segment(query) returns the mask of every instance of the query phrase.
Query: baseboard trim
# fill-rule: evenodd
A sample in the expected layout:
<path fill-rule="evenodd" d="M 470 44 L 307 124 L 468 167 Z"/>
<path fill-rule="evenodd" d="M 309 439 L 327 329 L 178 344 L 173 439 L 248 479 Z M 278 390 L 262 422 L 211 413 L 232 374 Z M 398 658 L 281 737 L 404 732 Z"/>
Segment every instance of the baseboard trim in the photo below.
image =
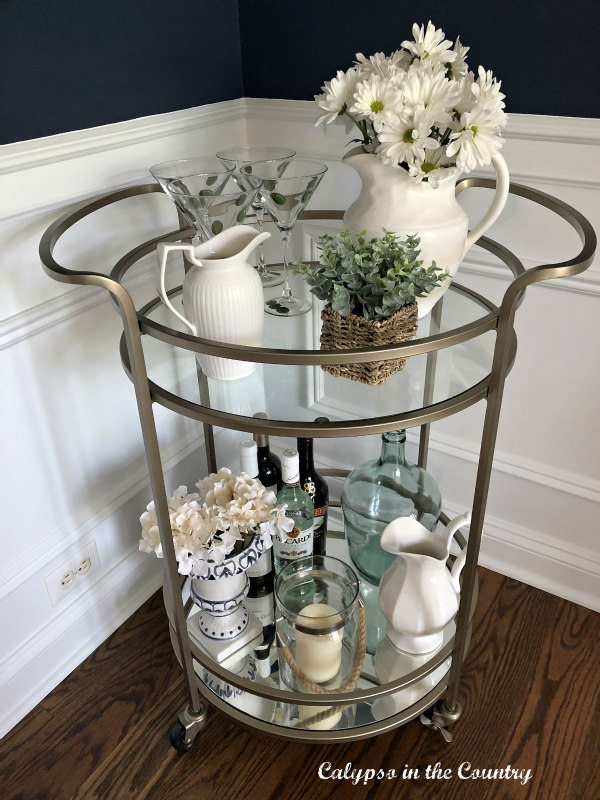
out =
<path fill-rule="evenodd" d="M 97 602 L 89 604 L 85 614 L 74 619 L 69 619 L 59 626 L 54 624 L 46 637 L 33 636 L 3 668 L 3 679 L 0 694 L 3 712 L 0 724 L 0 737 L 5 735 L 140 607 L 162 584 L 162 564 L 149 560 L 138 563 L 135 569 L 129 568 L 133 553 L 120 564 L 118 582 L 112 584 Z M 47 675 L 44 668 L 47 663 L 58 663 L 58 667 Z M 70 653 L 66 662 L 59 654 Z M 114 608 L 116 597 L 119 605 Z"/>

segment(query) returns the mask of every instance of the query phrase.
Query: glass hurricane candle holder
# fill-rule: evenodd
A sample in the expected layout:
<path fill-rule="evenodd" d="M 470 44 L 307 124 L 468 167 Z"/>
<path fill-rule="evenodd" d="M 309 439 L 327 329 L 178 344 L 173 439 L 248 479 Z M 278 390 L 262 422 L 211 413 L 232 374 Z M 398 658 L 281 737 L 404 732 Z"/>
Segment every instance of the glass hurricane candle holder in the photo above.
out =
<path fill-rule="evenodd" d="M 289 688 L 295 691 L 311 692 L 331 689 L 336 692 L 348 691 L 358 678 L 354 676 L 357 661 L 364 659 L 364 617 L 359 601 L 360 597 L 358 579 L 352 568 L 339 560 L 328 556 L 309 556 L 289 563 L 279 573 L 275 588 L 280 677 Z"/>

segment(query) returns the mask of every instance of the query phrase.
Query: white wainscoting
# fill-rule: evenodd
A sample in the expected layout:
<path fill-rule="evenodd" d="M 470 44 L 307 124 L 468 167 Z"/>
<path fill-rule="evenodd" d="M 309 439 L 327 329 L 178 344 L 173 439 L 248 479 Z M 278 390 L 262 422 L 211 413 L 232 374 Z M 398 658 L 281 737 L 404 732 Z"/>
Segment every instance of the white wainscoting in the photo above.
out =
<path fill-rule="evenodd" d="M 171 159 L 214 154 L 219 148 L 246 142 L 244 101 L 233 101 L 0 147 L 0 266 L 2 273 L 1 325 L 3 457 L 0 593 L 1 640 L 0 649 L 0 735 L 4 734 L 143 603 L 161 585 L 162 563 L 138 551 L 139 515 L 150 499 L 149 481 L 133 389 L 120 364 L 117 347 L 122 325 L 105 291 L 54 282 L 42 271 L 38 254 L 39 239 L 48 225 L 70 206 L 96 194 L 153 180 L 146 169 L 152 164 Z M 158 232 L 176 227 L 177 219 L 169 199 L 158 194 L 140 201 L 126 201 L 118 214 L 109 209 L 81 222 L 60 241 L 56 257 L 67 266 L 106 270 L 131 247 Z M 206 472 L 201 425 L 158 408 L 155 412 L 168 487 L 195 480 Z M 98 546 L 100 564 L 55 607 L 50 605 L 43 579 L 93 538 Z M 141 300 L 151 296 L 153 258 L 146 258 L 135 270 L 127 286 Z"/>
<path fill-rule="evenodd" d="M 600 337 L 600 269 L 598 259 L 582 276 L 531 286 L 516 321 L 520 346 L 516 364 L 507 381 L 480 559 L 483 565 L 600 611 L 600 543 L 597 536 L 600 493 L 600 421 L 596 400 L 600 391 L 600 359 L 597 348 Z M 511 115 L 503 151 L 513 180 L 558 197 L 583 213 L 600 231 L 600 120 Z M 313 126 L 317 115 L 313 102 L 246 99 L 248 135 L 250 143 L 286 143 L 303 156 L 324 161 L 330 167 L 314 206 L 345 209 L 358 194 L 359 178 L 339 160 L 351 135 L 340 125 L 330 126 L 326 132 Z M 432 426 L 430 469 L 440 484 L 448 513 L 460 513 L 471 505 L 483 414 L 483 404 Z M 579 239 L 562 220 L 513 196 L 488 235 L 512 249 L 528 268 L 569 258 L 579 252 Z M 508 284 L 506 268 L 481 248 L 472 248 L 456 279 L 498 302 Z M 378 441 L 368 437 L 351 446 L 340 440 L 323 440 L 315 447 L 323 466 L 352 466 L 378 454 Z M 486 190 L 467 190 L 460 197 L 474 222 L 481 216 L 490 196 Z M 313 399 L 315 415 L 327 414 L 327 407 L 319 402 L 318 375 L 306 388 Z M 306 225 L 305 234 L 313 238 L 332 224 Z M 409 444 L 416 459 L 416 433 L 409 433 Z M 344 403 L 352 405 L 352 390 L 345 386 Z"/>
<path fill-rule="evenodd" d="M 314 128 L 314 104 L 297 101 L 243 99 L 0 147 L 0 217 L 2 289 L 0 348 L 2 352 L 4 443 L 2 554 L 0 585 L 2 704 L 1 734 L 15 724 L 140 605 L 160 585 L 160 563 L 137 551 L 139 515 L 150 494 L 133 390 L 118 361 L 119 319 L 102 290 L 58 284 L 42 273 L 37 250 L 42 231 L 68 206 L 102 192 L 147 181 L 147 166 L 169 159 L 206 154 L 237 144 L 289 144 L 301 155 L 327 161 L 329 170 L 314 204 L 345 209 L 358 191 L 358 178 L 339 160 L 349 137 L 338 127 L 325 133 Z M 532 288 L 518 314 L 519 357 L 507 384 L 482 551 L 482 564 L 593 608 L 600 605 L 600 547 L 596 535 L 600 491 L 599 424 L 596 399 L 600 393 L 598 300 L 600 273 L 596 264 L 581 277 Z M 599 228 L 598 164 L 599 120 L 513 116 L 508 129 L 505 155 L 514 179 L 557 196 L 577 207 Z M 170 201 L 157 194 L 141 202 L 129 201 L 119 215 L 107 209 L 65 236 L 56 255 L 64 264 L 106 271 L 127 248 L 175 224 Z M 482 414 L 478 407 L 433 426 L 430 467 L 443 489 L 446 508 L 453 514 L 469 506 Z M 490 235 L 513 248 L 528 266 L 559 260 L 577 252 L 577 237 L 543 213 L 525 216 L 520 200 L 510 204 Z M 204 470 L 201 426 L 158 408 L 156 416 L 169 486 L 187 482 Z M 95 576 L 53 609 L 46 594 L 43 578 L 92 538 L 97 542 L 101 563 Z M 459 280 L 496 299 L 508 284 L 503 270 L 491 257 L 474 250 L 461 270 Z M 317 453 L 323 464 L 353 465 L 377 453 L 378 441 L 369 436 L 356 443 L 342 440 L 318 442 Z M 137 298 L 150 297 L 152 259 L 141 263 L 129 285 Z M 234 463 L 240 435 L 225 431 L 217 437 L 221 463 Z M 483 190 L 461 195 L 474 220 L 486 201 Z"/>

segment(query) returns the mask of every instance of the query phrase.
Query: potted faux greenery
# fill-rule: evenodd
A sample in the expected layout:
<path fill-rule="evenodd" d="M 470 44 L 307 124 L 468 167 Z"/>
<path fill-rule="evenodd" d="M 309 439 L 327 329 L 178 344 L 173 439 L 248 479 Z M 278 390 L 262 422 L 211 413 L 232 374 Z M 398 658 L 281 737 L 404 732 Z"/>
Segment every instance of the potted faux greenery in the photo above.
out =
<path fill-rule="evenodd" d="M 345 230 L 335 236 L 325 234 L 317 240 L 321 250 L 319 262 L 297 263 L 297 271 L 304 276 L 313 294 L 327 303 L 322 313 L 321 349 L 345 349 L 380 346 L 404 342 L 414 338 L 417 330 L 417 297 L 425 296 L 448 277 L 448 272 L 443 272 L 434 263 L 425 268 L 420 257 L 420 239 L 416 236 L 407 236 L 404 240 L 392 232 L 384 230 L 382 237 L 368 238 L 364 235 Z M 404 367 L 407 358 L 339 365 L 322 365 L 324 370 L 336 376 L 342 376 L 371 385 L 379 384 Z"/>

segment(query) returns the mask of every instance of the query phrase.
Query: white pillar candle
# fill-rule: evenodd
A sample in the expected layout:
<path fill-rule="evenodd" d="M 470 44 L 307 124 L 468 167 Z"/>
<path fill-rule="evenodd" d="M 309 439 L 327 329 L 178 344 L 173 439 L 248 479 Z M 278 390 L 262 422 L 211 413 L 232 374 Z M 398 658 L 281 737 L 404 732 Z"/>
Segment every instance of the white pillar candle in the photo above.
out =
<path fill-rule="evenodd" d="M 318 629 L 327 628 L 341 622 L 341 618 L 334 608 L 322 603 L 308 605 L 302 609 L 297 621 L 299 625 L 315 629 L 315 634 L 310 634 L 295 630 L 296 648 L 295 659 L 298 666 L 309 679 L 316 683 L 322 683 L 332 680 L 338 673 L 341 665 L 343 632 L 343 627 L 331 633 L 318 634 Z"/>

